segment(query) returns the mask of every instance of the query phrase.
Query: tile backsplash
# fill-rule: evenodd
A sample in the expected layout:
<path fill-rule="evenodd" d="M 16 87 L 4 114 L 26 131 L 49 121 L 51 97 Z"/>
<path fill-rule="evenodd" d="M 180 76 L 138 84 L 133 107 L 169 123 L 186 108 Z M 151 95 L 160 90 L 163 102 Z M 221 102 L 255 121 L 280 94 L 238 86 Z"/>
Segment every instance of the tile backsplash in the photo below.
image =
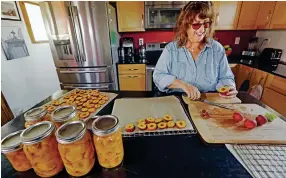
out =
<path fill-rule="evenodd" d="M 252 37 L 256 35 L 256 30 L 226 30 L 224 31 L 216 31 L 215 35 L 214 35 L 222 45 L 229 45 L 232 47 L 233 51 L 232 50 L 232 55 L 240 55 L 242 50 L 248 46 L 248 40 Z M 135 48 L 138 48 L 139 44 L 138 43 L 139 38 L 144 38 L 144 43 L 149 42 L 169 42 L 173 40 L 174 38 L 174 33 L 172 30 L 168 31 L 155 31 L 151 30 L 153 31 L 138 32 L 120 33 L 121 37 L 132 37 L 134 38 Z M 240 43 L 238 44 L 234 44 L 235 40 L 236 37 L 240 37 Z"/>

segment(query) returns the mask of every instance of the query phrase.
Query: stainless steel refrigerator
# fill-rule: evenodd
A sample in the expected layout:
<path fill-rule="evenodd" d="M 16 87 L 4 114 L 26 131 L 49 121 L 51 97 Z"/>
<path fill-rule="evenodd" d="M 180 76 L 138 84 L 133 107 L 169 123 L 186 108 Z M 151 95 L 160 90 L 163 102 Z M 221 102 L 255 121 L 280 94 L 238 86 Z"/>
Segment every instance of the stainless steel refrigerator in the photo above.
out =
<path fill-rule="evenodd" d="M 47 2 L 40 2 L 41 9 L 46 29 L 48 34 L 50 46 L 60 83 L 62 89 L 87 88 L 105 90 L 111 90 L 118 89 L 118 85 L 115 64 L 118 60 L 117 48 L 118 48 L 120 36 L 117 31 L 116 16 L 116 11 L 111 5 L 106 2 L 100 1 L 51 1 Z"/>

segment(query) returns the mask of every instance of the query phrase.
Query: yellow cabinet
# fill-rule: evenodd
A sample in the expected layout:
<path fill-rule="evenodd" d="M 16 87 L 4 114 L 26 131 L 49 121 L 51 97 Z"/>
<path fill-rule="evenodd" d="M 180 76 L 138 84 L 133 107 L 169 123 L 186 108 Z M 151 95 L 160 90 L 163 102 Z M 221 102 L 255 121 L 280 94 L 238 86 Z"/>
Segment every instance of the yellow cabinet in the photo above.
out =
<path fill-rule="evenodd" d="M 117 12 L 118 24 L 118 28 L 119 32 L 124 32 L 141 31 L 145 31 L 144 26 L 144 1 L 117 1 Z"/>
<path fill-rule="evenodd" d="M 262 1 L 260 4 L 259 10 L 256 21 L 256 29 L 268 29 L 270 25 L 270 23 L 274 10 L 276 2 L 274 1 Z"/>
<path fill-rule="evenodd" d="M 286 29 L 286 2 L 284 1 L 280 1 L 276 3 L 273 15 L 271 21 L 270 25 L 270 29 Z"/>
<path fill-rule="evenodd" d="M 146 89 L 146 82 L 145 75 L 143 74 L 133 75 L 134 74 L 130 75 L 119 75 L 119 85 L 121 92 L 122 90 L 133 91 L 145 91 Z"/>
<path fill-rule="evenodd" d="M 253 73 L 253 69 L 254 68 L 243 65 L 239 65 L 238 74 L 237 72 L 236 81 L 236 86 L 237 90 L 241 87 L 242 83 L 246 80 L 250 80 L 251 79 L 252 71 Z"/>
<path fill-rule="evenodd" d="M 240 11 L 242 3 L 241 1 L 214 1 L 214 4 L 215 12 L 217 16 L 216 30 L 229 30 L 236 29 L 237 27 L 239 16 Z"/>
<path fill-rule="evenodd" d="M 244 1 L 242 2 L 242 6 L 241 8 L 239 20 L 238 24 L 237 29 L 242 30 L 255 29 L 256 25 L 256 21 L 259 9 L 260 3 L 259 1 Z"/>
<path fill-rule="evenodd" d="M 146 78 L 145 74 L 146 70 L 146 65 L 144 64 L 119 64 L 118 67 L 118 72 L 119 86 L 120 90 L 135 91 L 145 91 L 146 89 Z"/>

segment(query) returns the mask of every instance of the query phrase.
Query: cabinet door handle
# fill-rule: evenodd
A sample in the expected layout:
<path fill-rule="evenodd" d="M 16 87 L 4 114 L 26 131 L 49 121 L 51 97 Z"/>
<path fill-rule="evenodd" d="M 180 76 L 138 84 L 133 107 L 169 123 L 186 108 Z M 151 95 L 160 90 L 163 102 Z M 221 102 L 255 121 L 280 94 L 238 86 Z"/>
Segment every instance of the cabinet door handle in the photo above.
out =
<path fill-rule="evenodd" d="M 137 78 L 139 76 L 126 76 L 129 78 Z"/>
<path fill-rule="evenodd" d="M 133 68 L 135 69 L 128 69 L 131 71 L 135 71 L 140 69 Z"/>
<path fill-rule="evenodd" d="M 142 15 L 141 28 L 144 28 L 144 15 L 142 13 Z"/>

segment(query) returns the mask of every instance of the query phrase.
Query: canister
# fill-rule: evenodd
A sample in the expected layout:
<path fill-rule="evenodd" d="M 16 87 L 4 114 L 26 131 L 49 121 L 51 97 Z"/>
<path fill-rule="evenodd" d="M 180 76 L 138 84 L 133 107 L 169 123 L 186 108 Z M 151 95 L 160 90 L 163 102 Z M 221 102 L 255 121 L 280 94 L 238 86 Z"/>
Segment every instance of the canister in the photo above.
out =
<path fill-rule="evenodd" d="M 34 108 L 28 111 L 24 114 L 25 122 L 26 120 L 25 124 L 25 128 L 26 128 L 36 123 L 43 121 L 48 121 L 52 120 L 50 118 L 50 114 L 48 114 L 46 109 L 45 108 L 37 107 L 39 108 Z"/>
<path fill-rule="evenodd" d="M 113 168 L 119 166 L 123 160 L 124 154 L 123 144 L 121 130 L 119 126 L 119 121 L 117 117 L 112 115 L 105 115 L 99 117 L 95 120 L 94 120 L 92 124 L 93 138 L 94 143 L 98 159 L 100 165 L 105 168 Z"/>
<path fill-rule="evenodd" d="M 77 111 L 75 107 L 70 105 L 71 106 L 61 106 L 57 108 L 57 109 L 53 111 L 52 115 L 52 119 L 56 126 L 58 128 L 65 123 L 76 120 L 78 120 Z"/>

